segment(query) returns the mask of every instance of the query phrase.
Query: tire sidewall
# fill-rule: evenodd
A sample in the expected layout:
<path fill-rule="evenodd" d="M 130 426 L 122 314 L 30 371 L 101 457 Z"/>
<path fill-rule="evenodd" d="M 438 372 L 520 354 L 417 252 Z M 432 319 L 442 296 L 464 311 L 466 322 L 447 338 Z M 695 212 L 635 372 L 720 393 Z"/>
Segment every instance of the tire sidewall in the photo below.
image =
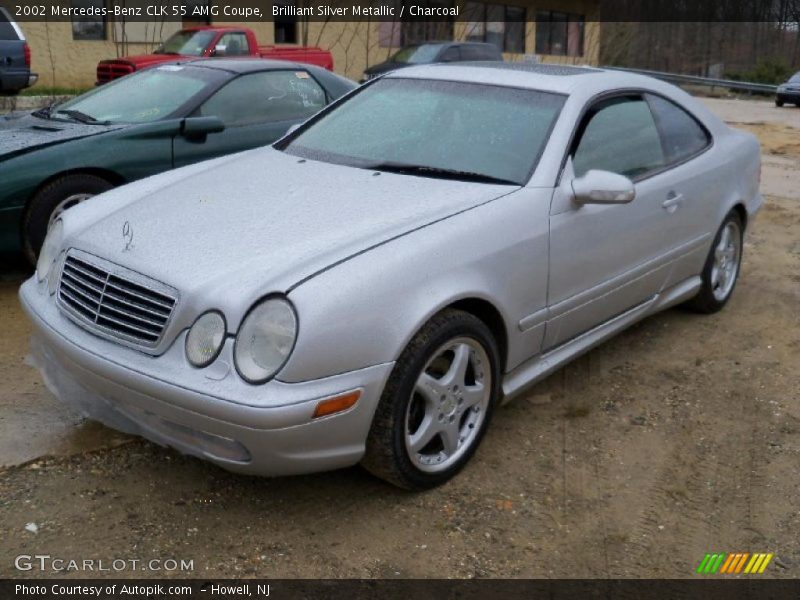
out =
<path fill-rule="evenodd" d="M 500 395 L 500 359 L 497 345 L 489 329 L 478 319 L 465 314 L 463 318 L 449 322 L 434 332 L 421 347 L 413 348 L 414 355 L 404 372 L 398 373 L 399 379 L 398 384 L 394 389 L 394 397 L 386 399 L 391 402 L 393 428 L 392 437 L 393 453 L 397 459 L 398 467 L 408 481 L 418 488 L 430 488 L 451 478 L 463 468 L 478 448 L 488 427 Z M 405 443 L 407 406 L 410 402 L 415 384 L 422 370 L 435 352 L 449 341 L 460 337 L 467 337 L 479 343 L 485 350 L 491 363 L 492 389 L 485 416 L 470 448 L 450 467 L 440 472 L 430 473 L 422 471 L 411 462 Z"/>

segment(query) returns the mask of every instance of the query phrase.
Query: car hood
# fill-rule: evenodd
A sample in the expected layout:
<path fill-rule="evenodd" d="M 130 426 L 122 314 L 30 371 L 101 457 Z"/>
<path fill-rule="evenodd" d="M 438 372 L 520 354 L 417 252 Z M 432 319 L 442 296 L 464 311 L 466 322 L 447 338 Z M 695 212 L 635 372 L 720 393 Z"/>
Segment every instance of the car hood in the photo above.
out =
<path fill-rule="evenodd" d="M 67 121 L 43 119 L 35 117 L 30 113 L 13 113 L 0 118 L 0 161 L 32 151 L 39 148 L 104 133 L 125 127 L 125 125 L 93 125 Z"/>
<path fill-rule="evenodd" d="M 90 225 L 75 235 L 73 245 L 149 276 L 189 294 L 237 297 L 276 291 L 286 291 L 317 272 L 386 241 L 505 194 L 516 188 L 504 185 L 492 185 L 391 174 L 302 159 L 267 147 L 165 174 L 167 183 L 155 188 L 148 179 L 133 185 L 144 193 L 130 202 L 124 198 L 126 187 L 111 193 L 106 215 L 98 216 L 104 201 L 103 194 L 74 209 L 79 214 L 95 213 Z"/>
<path fill-rule="evenodd" d="M 365 69 L 364 73 L 367 75 L 376 75 L 381 74 L 402 68 L 412 66 L 406 63 L 399 63 L 388 60 L 381 63 L 377 64 Z"/>

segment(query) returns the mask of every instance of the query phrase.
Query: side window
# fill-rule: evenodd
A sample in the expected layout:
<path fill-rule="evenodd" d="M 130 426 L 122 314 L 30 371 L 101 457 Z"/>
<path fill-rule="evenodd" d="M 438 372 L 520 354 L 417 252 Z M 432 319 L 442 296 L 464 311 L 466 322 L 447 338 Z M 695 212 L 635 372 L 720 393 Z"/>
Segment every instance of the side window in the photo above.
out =
<path fill-rule="evenodd" d="M 707 132 L 701 127 L 697 121 L 684 110 L 672 102 L 658 96 L 648 95 L 647 97 L 651 105 L 654 116 L 661 132 L 664 147 L 669 163 L 679 162 L 697 153 L 709 145 L 711 140 Z"/>
<path fill-rule="evenodd" d="M 17 40 L 21 39 L 17 28 L 6 11 L 0 6 L 0 41 Z"/>
<path fill-rule="evenodd" d="M 492 53 L 480 45 L 466 45 L 461 48 L 462 59 L 466 61 L 476 61 L 493 60 L 496 58 L 490 54 Z"/>
<path fill-rule="evenodd" d="M 241 32 L 235 32 L 223 35 L 218 42 L 217 45 L 225 46 L 225 56 L 234 56 L 249 55 L 250 53 L 249 43 L 245 34 Z"/>
<path fill-rule="evenodd" d="M 666 163 L 659 134 L 648 104 L 643 98 L 636 96 L 615 98 L 601 102 L 590 110 L 584 119 L 573 153 L 573 164 L 576 175 L 581 176 L 591 169 L 605 170 L 635 178 L 664 167 Z"/>
<path fill-rule="evenodd" d="M 239 126 L 251 124 L 302 119 L 315 113 L 325 106 L 326 100 L 324 91 L 311 77 L 307 71 L 272 71 L 256 73 L 240 76 L 226 85 L 205 102 L 200 109 L 201 116 L 219 116 L 227 126 Z"/>
<path fill-rule="evenodd" d="M 443 51 L 439 59 L 440 62 L 455 62 L 461 60 L 461 53 L 458 47 L 452 46 Z"/>

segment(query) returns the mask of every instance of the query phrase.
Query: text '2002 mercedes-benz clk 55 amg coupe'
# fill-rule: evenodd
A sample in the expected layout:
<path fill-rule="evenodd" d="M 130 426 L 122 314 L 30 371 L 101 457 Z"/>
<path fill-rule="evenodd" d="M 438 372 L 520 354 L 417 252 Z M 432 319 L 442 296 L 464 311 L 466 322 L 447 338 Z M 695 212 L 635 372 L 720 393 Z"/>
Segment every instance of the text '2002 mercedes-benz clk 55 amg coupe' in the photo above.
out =
<path fill-rule="evenodd" d="M 21 287 L 22 302 L 35 327 L 31 355 L 55 393 L 106 424 L 204 458 L 235 471 L 265 475 L 305 473 L 362 464 L 375 475 L 412 490 L 431 487 L 452 477 L 474 454 L 497 406 L 576 356 L 647 315 L 682 302 L 701 312 L 716 312 L 728 302 L 738 278 L 745 228 L 761 204 L 759 145 L 753 136 L 731 129 L 680 89 L 645 77 L 588 68 L 488 63 L 414 67 L 374 80 L 324 110 L 274 145 L 165 173 L 101 195 L 63 213 L 50 229 L 34 276 Z"/>

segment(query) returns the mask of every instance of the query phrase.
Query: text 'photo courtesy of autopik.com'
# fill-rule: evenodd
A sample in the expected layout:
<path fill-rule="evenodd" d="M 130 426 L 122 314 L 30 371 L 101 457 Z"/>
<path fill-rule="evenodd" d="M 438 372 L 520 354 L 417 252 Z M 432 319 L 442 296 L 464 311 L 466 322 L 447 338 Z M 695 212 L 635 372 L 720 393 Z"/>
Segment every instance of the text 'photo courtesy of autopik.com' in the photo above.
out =
<path fill-rule="evenodd" d="M 0 0 L 0 600 L 122 600 L 304 598 L 617 598 L 780 599 L 800 596 L 800 180 L 800 0 L 190 0 Z"/>

